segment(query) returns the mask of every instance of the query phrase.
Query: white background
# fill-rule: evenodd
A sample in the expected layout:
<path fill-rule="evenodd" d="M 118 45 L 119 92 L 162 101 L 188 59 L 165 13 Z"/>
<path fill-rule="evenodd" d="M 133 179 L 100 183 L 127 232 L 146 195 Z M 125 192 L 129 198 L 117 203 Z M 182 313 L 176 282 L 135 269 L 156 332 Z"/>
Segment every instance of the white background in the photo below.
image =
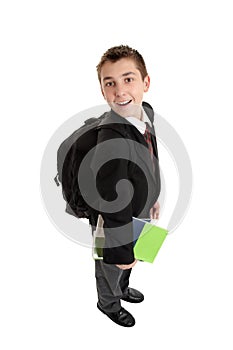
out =
<path fill-rule="evenodd" d="M 0 309 L 1 349 L 83 349 L 95 347 L 117 349 L 127 348 L 142 349 L 149 347 L 161 350 L 180 349 L 232 349 L 232 294 L 232 174 L 232 84 L 233 78 L 232 29 L 232 14 L 230 1 L 128 1 L 11 1 L 0 5 L 1 57 L 1 206 L 0 279 L 1 305 Z M 156 112 L 168 120 L 183 139 L 192 161 L 194 181 L 192 201 L 185 219 L 176 231 L 168 237 L 153 265 L 137 263 L 132 274 L 131 285 L 144 293 L 145 301 L 139 305 L 123 304 L 136 317 L 136 326 L 130 329 L 117 326 L 97 310 L 93 260 L 89 249 L 74 243 L 58 232 L 45 212 L 40 193 L 40 166 L 44 150 L 52 134 L 64 121 L 80 111 L 104 102 L 100 93 L 95 68 L 103 52 L 113 45 L 128 44 L 143 53 L 151 78 L 151 89 L 145 99 L 152 104 Z"/>

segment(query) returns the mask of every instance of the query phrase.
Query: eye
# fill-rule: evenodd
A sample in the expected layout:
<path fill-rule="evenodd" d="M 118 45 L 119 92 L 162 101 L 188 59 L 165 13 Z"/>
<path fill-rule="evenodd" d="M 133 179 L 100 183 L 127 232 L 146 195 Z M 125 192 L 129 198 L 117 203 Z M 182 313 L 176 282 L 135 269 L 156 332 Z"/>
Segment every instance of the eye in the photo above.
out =
<path fill-rule="evenodd" d="M 107 87 L 111 87 L 114 86 L 114 82 L 108 82 L 104 85 Z"/>
<path fill-rule="evenodd" d="M 129 83 L 133 81 L 134 79 L 131 77 L 127 78 L 125 80 L 126 83 Z"/>

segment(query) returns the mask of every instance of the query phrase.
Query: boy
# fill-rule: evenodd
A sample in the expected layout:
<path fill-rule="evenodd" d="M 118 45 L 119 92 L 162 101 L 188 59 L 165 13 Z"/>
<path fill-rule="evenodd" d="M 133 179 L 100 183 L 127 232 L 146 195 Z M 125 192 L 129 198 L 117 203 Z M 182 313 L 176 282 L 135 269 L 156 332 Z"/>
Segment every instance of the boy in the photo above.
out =
<path fill-rule="evenodd" d="M 133 316 L 121 306 L 121 300 L 133 303 L 142 302 L 144 298 L 143 294 L 129 286 L 129 279 L 132 269 L 136 263 L 133 251 L 133 238 L 132 217 L 149 217 L 159 219 L 159 205 L 157 201 L 160 191 L 160 182 L 157 146 L 153 123 L 153 111 L 149 104 L 142 103 L 144 93 L 148 91 L 150 82 L 145 63 L 138 51 L 123 45 L 111 48 L 104 53 L 97 67 L 98 78 L 103 96 L 111 108 L 107 121 L 99 131 L 97 146 L 108 145 L 103 149 L 97 147 L 91 165 L 92 169 L 97 168 L 99 163 L 104 164 L 99 170 L 96 177 L 96 185 L 100 195 L 105 202 L 99 205 L 99 212 L 104 222 L 103 226 L 105 237 L 105 246 L 103 250 L 103 260 L 95 260 L 95 271 L 98 299 L 97 307 L 114 322 L 122 326 L 131 327 L 136 323 Z M 112 204 L 116 200 L 115 209 L 109 209 L 107 203 Z M 121 199 L 120 208 L 116 202 Z M 104 159 L 109 161 L 104 163 Z"/>

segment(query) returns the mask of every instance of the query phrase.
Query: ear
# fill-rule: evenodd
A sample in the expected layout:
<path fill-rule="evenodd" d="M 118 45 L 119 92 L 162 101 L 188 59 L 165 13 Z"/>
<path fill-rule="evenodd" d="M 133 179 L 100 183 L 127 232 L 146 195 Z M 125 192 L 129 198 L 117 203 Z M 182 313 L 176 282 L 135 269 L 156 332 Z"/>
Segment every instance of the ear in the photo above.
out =
<path fill-rule="evenodd" d="M 144 92 L 147 92 L 149 90 L 150 84 L 150 78 L 148 74 L 144 79 Z"/>

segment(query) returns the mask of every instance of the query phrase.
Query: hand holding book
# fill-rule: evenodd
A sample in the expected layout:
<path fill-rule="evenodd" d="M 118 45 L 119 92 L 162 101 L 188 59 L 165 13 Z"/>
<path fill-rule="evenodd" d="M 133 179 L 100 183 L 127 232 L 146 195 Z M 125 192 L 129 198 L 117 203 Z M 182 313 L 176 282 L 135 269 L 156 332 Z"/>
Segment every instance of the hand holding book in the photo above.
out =
<path fill-rule="evenodd" d="M 135 265 L 137 260 L 140 260 L 148 262 L 153 263 L 154 260 L 166 237 L 168 232 L 167 230 L 157 226 L 154 219 L 146 218 L 148 219 L 141 219 L 133 217 L 134 248 L 134 252 L 135 260 L 132 264 L 126 265 L 116 265 L 123 270 L 131 268 Z M 97 229 L 94 233 L 93 240 L 93 259 L 103 259 L 103 253 L 102 249 L 104 246 L 104 240 L 103 221 L 100 216 L 101 221 Z"/>
<path fill-rule="evenodd" d="M 167 235 L 168 231 L 160 227 L 156 226 L 153 220 L 148 219 L 144 219 L 133 218 L 134 238 L 135 245 L 134 246 L 134 253 L 135 259 L 145 261 L 152 263 L 153 262 Z"/>

